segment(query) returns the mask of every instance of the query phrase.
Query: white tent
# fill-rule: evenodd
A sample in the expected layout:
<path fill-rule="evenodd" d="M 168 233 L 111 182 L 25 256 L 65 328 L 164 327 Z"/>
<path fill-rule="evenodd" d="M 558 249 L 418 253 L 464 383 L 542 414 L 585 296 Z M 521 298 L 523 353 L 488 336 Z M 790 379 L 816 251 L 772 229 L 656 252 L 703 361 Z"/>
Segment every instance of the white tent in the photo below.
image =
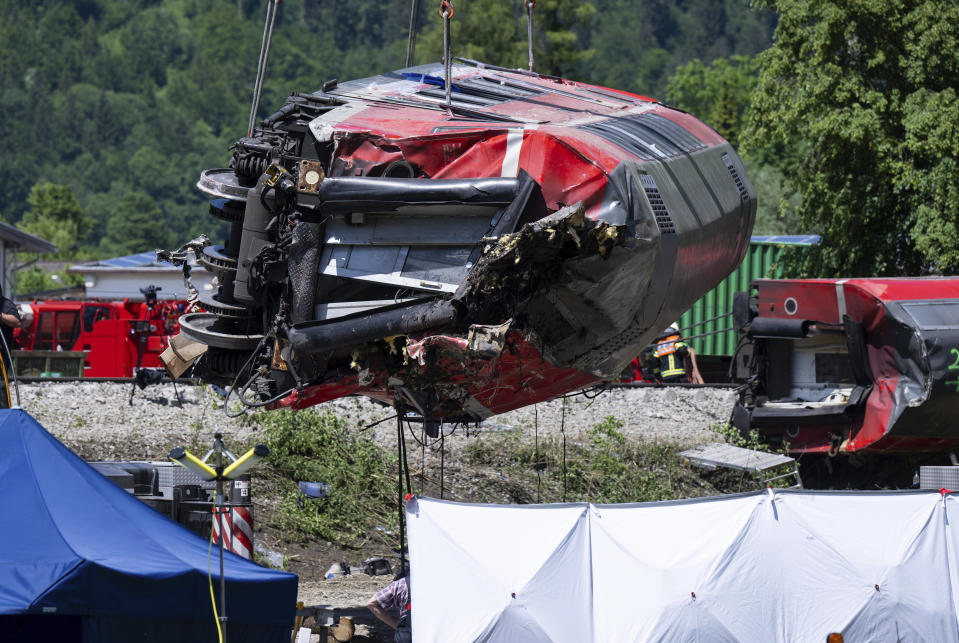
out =
<path fill-rule="evenodd" d="M 663 641 L 690 642 L 739 641 L 825 642 L 828 632 L 842 632 L 846 641 L 959 641 L 959 498 L 932 491 L 898 492 L 822 492 L 770 490 L 751 494 L 672 502 L 619 505 L 576 504 L 521 506 L 458 504 L 419 497 L 407 504 L 411 564 L 412 625 L 415 643 L 472 641 L 593 642 Z"/>

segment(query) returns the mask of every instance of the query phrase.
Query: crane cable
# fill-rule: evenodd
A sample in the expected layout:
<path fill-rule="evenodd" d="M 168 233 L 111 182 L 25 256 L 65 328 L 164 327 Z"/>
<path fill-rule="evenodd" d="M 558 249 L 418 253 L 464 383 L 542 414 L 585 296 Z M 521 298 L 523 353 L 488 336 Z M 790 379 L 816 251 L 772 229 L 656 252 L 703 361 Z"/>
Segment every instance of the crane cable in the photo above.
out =
<path fill-rule="evenodd" d="M 443 40 L 444 54 L 444 71 L 445 101 L 446 107 L 450 116 L 452 116 L 451 107 L 451 62 L 452 64 L 450 37 L 450 21 L 454 14 L 454 8 L 451 0 L 442 0 L 439 12 L 444 22 Z"/>
<path fill-rule="evenodd" d="M 536 0 L 526 0 L 528 31 L 528 45 L 529 67 L 530 72 L 534 72 L 533 36 L 533 9 L 536 4 Z"/>
<path fill-rule="evenodd" d="M 411 5 L 411 11 L 409 29 L 408 49 L 406 59 L 406 67 L 412 67 L 415 49 L 415 32 L 418 13 L 419 0 L 412 0 Z"/>
<path fill-rule="evenodd" d="M 267 6 L 267 10 L 255 83 L 253 97 L 253 101 L 250 114 L 248 126 L 247 136 L 251 136 L 253 131 L 255 121 L 262 90 L 262 84 L 268 59 L 278 6 L 282 0 L 269 0 Z"/>

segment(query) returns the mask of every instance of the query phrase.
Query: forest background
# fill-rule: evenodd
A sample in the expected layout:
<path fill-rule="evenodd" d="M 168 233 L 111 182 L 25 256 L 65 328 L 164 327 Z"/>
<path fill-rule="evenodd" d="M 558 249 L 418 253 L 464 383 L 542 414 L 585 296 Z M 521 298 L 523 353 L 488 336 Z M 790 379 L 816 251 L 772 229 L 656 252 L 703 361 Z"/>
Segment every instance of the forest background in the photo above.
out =
<path fill-rule="evenodd" d="M 760 197 L 756 234 L 815 233 L 824 237 L 821 246 L 792 260 L 791 270 L 809 276 L 939 274 L 959 271 L 959 3 L 885 0 L 589 0 L 537 0 L 534 12 L 536 70 L 651 96 L 695 114 L 739 148 Z M 246 132 L 267 0 L 40 0 L 30 3 L 0 0 L 5 18 L 0 24 L 0 218 L 56 243 L 63 261 L 79 261 L 176 246 L 200 234 L 222 235 L 195 186 L 201 169 L 227 165 L 230 145 Z M 329 78 L 352 79 L 404 67 L 411 2 L 287 0 L 280 5 L 258 117 L 273 113 L 293 91 L 315 91 Z M 525 4 L 517 0 L 453 0 L 452 54 L 511 67 L 527 66 Z M 414 64 L 440 60 L 443 28 L 435 3 L 420 2 Z M 51 275 L 37 269 L 21 276 L 21 291 L 56 287 Z"/>

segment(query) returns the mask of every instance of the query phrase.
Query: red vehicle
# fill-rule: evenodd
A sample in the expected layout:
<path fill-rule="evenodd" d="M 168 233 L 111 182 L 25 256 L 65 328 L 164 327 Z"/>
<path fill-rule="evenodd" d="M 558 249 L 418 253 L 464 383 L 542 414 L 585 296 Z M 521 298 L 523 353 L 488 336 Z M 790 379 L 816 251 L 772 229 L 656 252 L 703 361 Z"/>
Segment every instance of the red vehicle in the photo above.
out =
<path fill-rule="evenodd" d="M 755 429 L 771 443 L 788 442 L 792 452 L 852 453 L 857 452 L 899 452 L 941 450 L 959 447 L 959 281 L 957 277 L 940 278 L 765 280 L 753 281 L 751 297 L 739 292 L 734 312 L 742 336 L 733 363 L 735 379 L 746 382 L 734 411 L 733 423 L 742 430 Z"/>
<path fill-rule="evenodd" d="M 199 297 L 204 312 L 185 315 L 179 323 L 196 361 L 193 377 L 237 387 L 246 403 L 304 407 L 356 393 L 401 405 L 431 419 L 474 421 L 617 377 L 651 339 L 740 263 L 747 249 L 755 213 L 755 193 L 735 149 L 715 131 L 688 114 L 640 95 L 468 61 L 452 65 L 448 94 L 442 65 L 424 65 L 355 81 L 325 84 L 322 91 L 293 94 L 284 106 L 234 145 L 231 168 L 204 170 L 197 186 L 211 198 L 209 214 L 231 223 L 231 235 L 223 246 L 199 240 L 191 250 L 218 278 L 219 292 Z"/>
<path fill-rule="evenodd" d="M 186 310 L 186 302 L 165 300 L 133 301 L 127 299 L 122 301 L 44 301 L 21 305 L 22 327 L 13 333 L 22 351 L 82 351 L 87 353 L 84 365 L 83 377 L 132 377 L 137 366 L 154 368 L 163 367 L 157 356 L 166 348 L 168 336 L 176 334 L 180 329 L 176 318 Z"/>

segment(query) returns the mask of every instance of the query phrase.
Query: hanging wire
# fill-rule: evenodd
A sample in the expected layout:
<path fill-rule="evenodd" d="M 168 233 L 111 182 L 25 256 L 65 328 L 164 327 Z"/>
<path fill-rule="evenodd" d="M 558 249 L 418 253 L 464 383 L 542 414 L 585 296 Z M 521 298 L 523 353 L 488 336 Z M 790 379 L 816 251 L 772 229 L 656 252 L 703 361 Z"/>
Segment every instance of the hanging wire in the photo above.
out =
<path fill-rule="evenodd" d="M 399 552 L 400 556 L 400 576 L 404 575 L 406 570 L 405 537 L 405 514 L 403 484 L 403 466 L 404 460 L 403 449 L 403 424 L 402 415 L 399 408 L 397 411 L 397 443 L 398 457 L 397 461 L 398 471 L 398 509 L 400 540 Z"/>
<path fill-rule="evenodd" d="M 412 0 L 409 30 L 408 47 L 406 59 L 406 67 L 411 67 L 413 62 L 415 47 L 415 35 L 416 23 L 418 12 L 419 0 Z"/>
<path fill-rule="evenodd" d="M 540 454 L 538 444 L 538 407 L 534 403 L 534 467 L 538 476 L 536 502 L 539 503 L 540 499 L 542 483 L 542 470 L 540 467 Z"/>
<path fill-rule="evenodd" d="M 260 100 L 262 88 L 262 84 L 269 54 L 278 5 L 281 0 L 269 0 L 267 7 L 266 17 L 255 83 L 253 99 L 248 126 L 247 136 L 251 136 L 254 126 L 257 111 Z"/>
<path fill-rule="evenodd" d="M 526 3 L 528 23 L 528 44 L 529 66 L 529 70 L 531 73 L 534 69 L 533 38 L 533 9 L 536 4 L 536 0 L 527 0 Z"/>
<path fill-rule="evenodd" d="M 360 432 L 364 432 L 369 429 L 374 427 L 384 422 L 398 418 L 395 414 L 383 418 L 365 426 L 360 429 Z"/>
<path fill-rule="evenodd" d="M 425 423 L 424 423 L 422 428 L 423 436 L 422 442 L 420 442 L 421 452 L 421 469 L 420 473 L 421 495 L 424 495 L 425 477 L 425 459 L 426 441 L 427 437 Z M 411 428 L 411 434 L 412 432 L 412 426 Z"/>
<path fill-rule="evenodd" d="M 728 312 L 700 321 L 696 322 L 688 326 L 680 328 L 678 332 L 683 333 L 691 329 L 734 315 L 732 312 Z"/>
<path fill-rule="evenodd" d="M 721 334 L 736 330 L 734 326 L 727 327 L 702 333 L 699 334 L 681 337 L 679 341 L 688 341 L 693 339 L 697 339 L 713 335 Z"/>
<path fill-rule="evenodd" d="M 454 13 L 454 9 L 451 0 L 442 0 L 439 12 L 444 22 L 443 42 L 444 50 L 444 71 L 445 99 L 447 110 L 451 110 L 451 67 L 452 61 L 450 39 L 450 22 Z"/>
<path fill-rule="evenodd" d="M 443 426 L 440 424 L 440 452 L 441 456 L 440 479 L 440 499 L 444 498 L 445 463 L 445 432 Z"/>
<path fill-rule="evenodd" d="M 399 429 L 402 451 L 402 464 L 405 476 L 406 489 L 407 493 L 411 494 L 413 490 L 412 489 L 407 453 L 407 445 L 404 428 L 403 430 L 402 424 Z"/>
<path fill-rule="evenodd" d="M 567 502 L 567 462 L 566 464 L 567 451 L 565 425 L 566 406 L 567 402 L 565 396 L 562 400 L 561 430 L 563 445 L 563 502 Z"/>

